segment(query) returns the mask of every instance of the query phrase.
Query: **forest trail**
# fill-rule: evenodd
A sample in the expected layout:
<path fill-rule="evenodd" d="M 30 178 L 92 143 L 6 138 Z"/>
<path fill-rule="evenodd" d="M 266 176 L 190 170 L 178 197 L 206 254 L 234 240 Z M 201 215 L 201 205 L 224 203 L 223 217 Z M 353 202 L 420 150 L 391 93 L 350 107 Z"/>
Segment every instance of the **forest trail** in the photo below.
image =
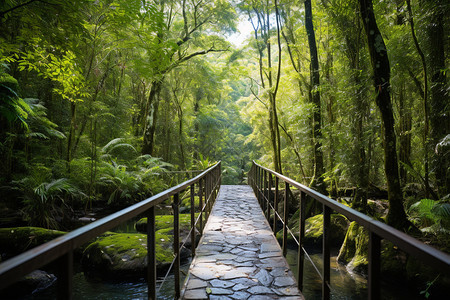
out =
<path fill-rule="evenodd" d="M 255 196 L 250 186 L 238 185 L 225 185 L 220 187 L 220 192 L 204 230 L 204 233 L 197 248 L 195 257 L 192 262 L 187 280 L 182 293 L 182 299 L 213 299 L 223 297 L 227 299 L 304 299 L 297 287 L 296 281 L 273 233 L 266 220 Z"/>

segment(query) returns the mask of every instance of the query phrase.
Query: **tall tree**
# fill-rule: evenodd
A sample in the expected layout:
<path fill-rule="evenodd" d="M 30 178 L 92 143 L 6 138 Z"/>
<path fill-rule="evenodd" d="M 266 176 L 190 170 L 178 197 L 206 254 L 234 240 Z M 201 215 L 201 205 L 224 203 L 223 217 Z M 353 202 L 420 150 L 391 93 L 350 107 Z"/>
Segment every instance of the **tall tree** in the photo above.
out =
<path fill-rule="evenodd" d="M 323 176 L 324 172 L 324 165 L 322 148 L 321 115 L 320 82 L 319 63 L 313 20 L 311 0 L 305 0 L 305 26 L 308 37 L 308 41 L 310 56 L 310 83 L 311 81 L 310 97 L 311 101 L 314 105 L 312 121 L 313 125 L 314 160 L 314 170 L 313 179 L 311 185 L 316 188 L 322 193 L 326 193 L 326 187 Z"/>
<path fill-rule="evenodd" d="M 352 139 L 350 146 L 352 152 L 350 156 L 352 161 L 350 168 L 351 180 L 356 186 L 352 207 L 364 212 L 367 204 L 367 197 L 369 182 L 369 169 L 367 157 L 367 142 L 364 136 L 365 129 L 365 122 L 369 113 L 369 105 L 366 101 L 366 88 L 363 82 L 363 63 L 361 55 L 361 50 L 362 46 L 361 39 L 361 23 L 358 11 L 358 4 L 356 0 L 346 1 L 336 0 L 338 1 L 322 0 L 322 4 L 326 9 L 345 46 L 345 55 L 348 59 L 350 71 L 351 85 L 352 87 L 350 96 L 352 113 L 348 116 L 352 125 L 350 134 Z"/>
<path fill-rule="evenodd" d="M 181 6 L 175 1 L 164 1 L 158 1 L 159 6 L 158 11 L 165 19 L 161 20 L 159 28 L 155 38 L 151 46 L 155 46 L 149 54 L 151 62 L 150 66 L 153 70 L 153 77 L 147 105 L 148 109 L 148 114 L 144 131 L 142 151 L 143 154 L 153 154 L 154 150 L 154 139 L 157 122 L 159 102 L 159 96 L 165 77 L 170 71 L 195 57 L 205 55 L 211 52 L 221 52 L 227 49 L 224 42 L 216 37 L 211 36 L 201 39 L 200 33 L 209 26 L 209 29 L 229 28 L 233 28 L 235 16 L 229 3 L 222 1 L 212 2 L 208 3 L 202 0 L 189 2 L 185 0 L 182 1 Z M 180 22 L 183 26 L 177 26 Z"/>
<path fill-rule="evenodd" d="M 446 37 L 444 29 L 445 21 L 450 9 L 448 2 L 444 0 L 427 0 L 425 2 L 430 11 L 428 19 L 427 30 L 429 51 L 429 61 L 428 63 L 431 82 L 430 87 L 430 122 L 431 128 L 430 137 L 432 148 L 434 155 L 432 163 L 440 198 L 450 194 L 450 173 L 449 169 L 450 161 L 449 155 L 445 153 L 439 145 L 450 132 L 450 108 L 448 90 L 448 85 L 445 71 L 447 68 L 446 64 L 445 45 Z"/>
<path fill-rule="evenodd" d="M 390 97 L 390 65 L 387 50 L 382 36 L 377 24 L 373 7 L 372 0 L 359 0 L 361 16 L 367 38 L 367 42 L 373 71 L 374 84 L 376 96 L 376 103 L 380 111 L 383 124 L 383 136 L 385 173 L 387 181 L 388 189 L 389 211 L 387 217 L 388 224 L 400 229 L 408 229 L 410 224 L 407 220 L 403 205 L 403 199 L 399 176 L 396 146 L 396 138 L 394 128 L 394 120 L 392 104 Z"/>
<path fill-rule="evenodd" d="M 268 124 L 273 155 L 272 158 L 275 171 L 280 173 L 282 172 L 281 157 L 281 143 L 279 126 L 276 99 L 280 82 L 281 72 L 281 63 L 282 56 L 280 34 L 280 16 L 277 1 L 272 4 L 269 0 L 264 4 L 257 1 L 252 1 L 251 5 L 242 8 L 248 12 L 250 22 L 252 23 L 258 53 L 259 65 L 259 71 L 260 83 L 264 93 L 268 95 L 268 104 L 265 103 L 255 91 L 253 91 L 254 95 L 265 105 L 269 113 Z M 275 13 L 277 52 L 277 65 L 275 70 L 273 59 L 271 35 L 273 31 L 271 24 L 271 15 Z"/>

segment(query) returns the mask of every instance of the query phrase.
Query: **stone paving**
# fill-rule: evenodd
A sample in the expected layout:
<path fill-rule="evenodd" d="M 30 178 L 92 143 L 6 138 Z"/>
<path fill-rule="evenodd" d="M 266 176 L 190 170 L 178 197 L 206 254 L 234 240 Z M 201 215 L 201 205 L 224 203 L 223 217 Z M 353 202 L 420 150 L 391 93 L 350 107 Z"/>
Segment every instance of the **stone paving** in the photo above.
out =
<path fill-rule="evenodd" d="M 266 220 L 252 190 L 249 186 L 222 186 L 220 192 L 204 230 L 204 234 L 200 241 L 196 251 L 196 255 L 191 264 L 187 280 L 182 291 L 182 299 L 215 299 L 219 300 L 238 299 L 304 299 L 297 287 L 296 281 Z"/>

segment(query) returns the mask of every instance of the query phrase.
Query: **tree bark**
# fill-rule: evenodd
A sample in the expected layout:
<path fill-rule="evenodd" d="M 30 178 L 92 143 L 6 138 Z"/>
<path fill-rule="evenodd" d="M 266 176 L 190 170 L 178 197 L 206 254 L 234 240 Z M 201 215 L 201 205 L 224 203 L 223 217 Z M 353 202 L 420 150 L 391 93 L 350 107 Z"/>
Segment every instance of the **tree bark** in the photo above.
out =
<path fill-rule="evenodd" d="M 311 94 L 311 101 L 314 105 L 313 116 L 312 120 L 313 124 L 312 133 L 313 131 L 314 155 L 314 170 L 313 179 L 310 185 L 322 193 L 326 193 L 326 186 L 323 179 L 324 169 L 323 154 L 321 149 L 322 145 L 321 138 L 322 140 L 321 125 L 321 104 L 319 88 L 320 84 L 319 63 L 313 22 L 311 0 L 305 0 L 305 26 L 308 37 L 308 42 L 309 46 L 311 63 L 310 70 Z"/>
<path fill-rule="evenodd" d="M 385 44 L 382 36 L 377 25 L 373 9 L 372 0 L 359 0 L 361 16 L 364 27 L 366 33 L 373 72 L 374 84 L 376 96 L 376 103 L 380 111 L 383 123 L 384 155 L 385 170 L 388 188 L 389 211 L 387 217 L 387 224 L 403 230 L 408 229 L 410 224 L 407 220 L 403 205 L 403 199 L 400 184 L 396 147 L 396 138 L 394 128 L 394 121 L 393 110 L 390 95 L 390 65 Z"/>
<path fill-rule="evenodd" d="M 430 141 L 434 155 L 432 159 L 432 168 L 434 171 L 439 197 L 442 197 L 450 193 L 450 182 L 449 159 L 448 155 L 446 156 L 444 151 L 437 146 L 450 132 L 450 120 L 449 116 L 450 112 L 449 99 L 447 92 L 448 87 L 445 70 L 446 69 L 445 58 L 445 41 L 444 24 L 446 9 L 445 1 L 439 0 L 427 0 L 430 5 L 429 9 L 431 13 L 427 28 L 428 40 L 430 50 L 429 57 L 429 73 L 431 78 L 430 91 Z"/>
<path fill-rule="evenodd" d="M 149 110 L 144 131 L 143 143 L 142 154 L 146 154 L 153 155 L 154 149 L 154 137 L 156 129 L 158 112 L 159 102 L 159 96 L 162 86 L 162 80 L 157 81 L 153 81 L 148 99 Z"/>
<path fill-rule="evenodd" d="M 406 3 L 409 16 L 409 20 L 411 31 L 412 37 L 417 51 L 421 59 L 423 72 L 424 72 L 423 100 L 424 116 L 425 116 L 424 125 L 423 141 L 425 149 L 424 154 L 424 176 L 426 197 L 428 198 L 431 190 L 429 182 L 429 155 L 428 151 L 429 119 L 428 96 L 428 79 L 427 66 L 425 56 L 419 44 L 415 31 L 413 15 L 410 0 L 407 0 Z"/>

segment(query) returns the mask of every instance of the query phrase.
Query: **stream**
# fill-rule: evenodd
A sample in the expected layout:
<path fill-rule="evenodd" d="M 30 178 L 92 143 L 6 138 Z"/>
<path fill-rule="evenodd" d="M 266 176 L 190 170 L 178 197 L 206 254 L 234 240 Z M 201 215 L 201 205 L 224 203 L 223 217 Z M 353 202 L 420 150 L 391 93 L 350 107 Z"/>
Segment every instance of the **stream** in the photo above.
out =
<path fill-rule="evenodd" d="M 74 299 L 90 300 L 97 299 L 147 299 L 147 286 L 145 280 L 141 280 L 133 282 L 95 282 L 87 280 L 82 272 L 77 271 L 74 276 Z M 336 257 L 332 257 L 331 262 L 331 299 L 354 300 L 367 299 L 367 280 L 363 277 L 359 275 L 349 273 L 344 266 L 336 263 Z M 311 300 L 321 299 L 321 281 L 310 262 L 305 258 L 305 268 L 304 287 L 302 292 L 306 299 Z M 406 287 L 399 287 L 394 284 L 388 285 L 385 282 L 382 286 L 382 299 L 421 299 L 417 293 L 414 293 Z M 158 299 L 173 299 L 174 289 L 174 275 L 169 275 L 158 295 Z M 39 299 L 37 300 L 51 299 L 56 297 L 56 285 L 44 291 L 33 294 L 21 299 L 31 300 Z M 287 255 L 287 259 L 294 274 L 297 272 L 297 251 L 289 249 Z M 312 261 L 317 265 L 320 271 L 322 265 L 321 261 L 322 257 L 321 253 L 313 253 L 310 256 Z M 189 267 L 189 263 L 181 265 L 182 273 L 186 273 Z M 161 283 L 157 282 L 157 291 Z"/>
<path fill-rule="evenodd" d="M 147 285 L 144 279 L 131 282 L 119 282 L 93 281 L 87 280 L 82 271 L 80 266 L 75 265 L 73 299 L 91 300 L 92 299 L 147 299 Z M 330 272 L 331 284 L 331 299 L 339 299 L 352 300 L 367 299 L 367 280 L 363 276 L 349 273 L 345 267 L 337 262 L 336 256 L 339 249 L 333 249 L 331 252 L 331 268 Z M 310 300 L 321 299 L 321 279 L 308 259 L 305 258 L 304 269 L 304 286 L 302 292 L 306 299 Z M 383 299 L 421 299 L 419 295 L 406 287 L 398 286 L 394 283 L 389 283 L 383 282 L 381 294 Z M 170 274 L 157 295 L 158 299 L 173 299 L 174 289 L 174 276 Z M 33 300 L 40 300 L 56 298 L 56 283 L 53 286 L 43 291 L 35 293 L 20 299 Z M 295 276 L 297 272 L 297 249 L 288 249 L 286 258 Z M 316 264 L 317 268 L 321 271 L 322 267 L 322 255 L 319 249 L 307 249 L 312 261 Z M 135 232 L 134 223 L 137 219 L 131 220 L 114 229 L 115 232 Z M 181 265 L 182 275 L 181 282 L 183 282 L 185 275 L 188 271 L 190 262 Z M 160 282 L 162 278 L 158 278 L 157 287 L 157 292 L 160 288 Z"/>

